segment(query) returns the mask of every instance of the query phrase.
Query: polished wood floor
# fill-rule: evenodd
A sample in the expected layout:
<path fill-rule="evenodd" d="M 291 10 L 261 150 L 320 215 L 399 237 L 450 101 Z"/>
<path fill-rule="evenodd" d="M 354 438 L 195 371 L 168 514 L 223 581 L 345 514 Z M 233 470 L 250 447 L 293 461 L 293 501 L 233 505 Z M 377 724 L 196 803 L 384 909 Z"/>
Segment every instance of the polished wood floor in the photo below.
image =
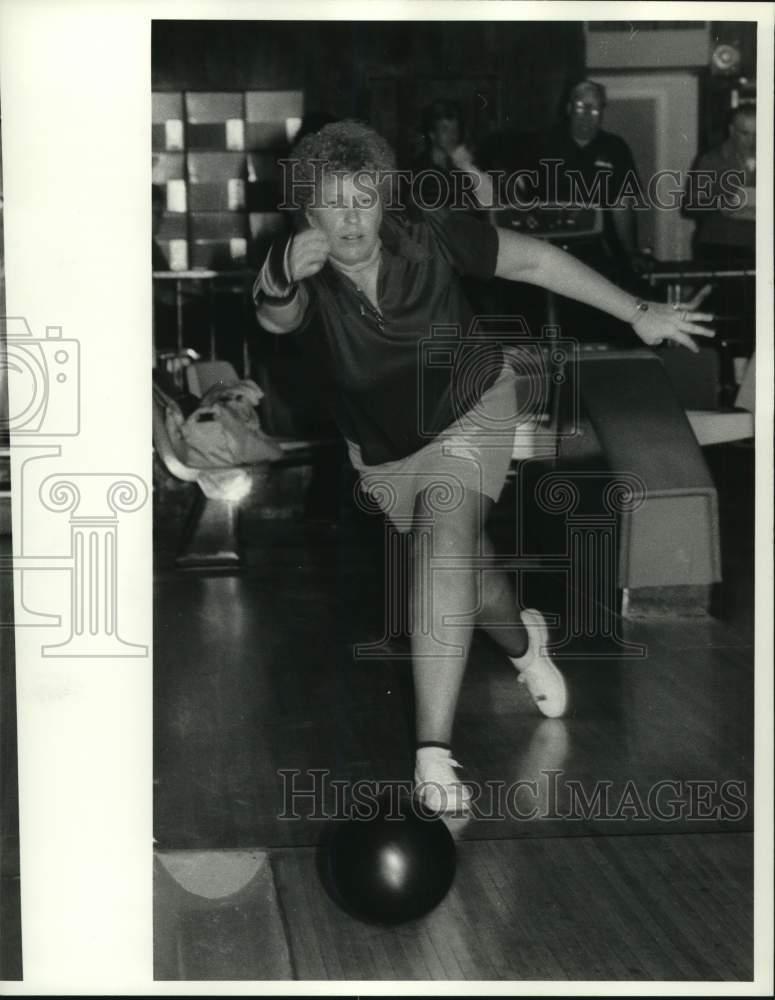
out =
<path fill-rule="evenodd" d="M 423 920 L 398 928 L 373 927 L 351 919 L 317 888 L 315 865 L 310 850 L 277 851 L 272 865 L 288 931 L 295 978 L 318 980 L 744 980 L 751 977 L 750 842 L 749 835 L 706 835 L 543 838 L 464 842 L 458 848 L 458 869 L 452 890 L 440 907 Z"/>
<path fill-rule="evenodd" d="M 644 658 L 617 657 L 613 644 L 575 641 L 562 665 L 573 695 L 573 711 L 563 721 L 540 718 L 505 658 L 485 635 L 476 638 L 461 700 L 454 746 L 465 777 L 492 792 L 496 783 L 535 782 L 510 810 L 491 816 L 485 808 L 456 830 L 460 867 L 453 891 L 439 909 L 419 925 L 385 932 L 359 924 L 333 907 L 315 873 L 315 855 L 333 820 L 314 815 L 307 799 L 297 799 L 299 819 L 288 819 L 288 773 L 297 771 L 297 789 L 309 788 L 311 769 L 324 769 L 332 780 L 407 781 L 411 775 L 409 668 L 402 639 L 391 640 L 388 656 L 354 660 L 352 644 L 379 641 L 383 632 L 383 536 L 380 521 L 349 511 L 297 521 L 245 519 L 249 566 L 240 576 L 189 576 L 169 568 L 171 533 L 159 533 L 155 601 L 155 835 L 160 849 L 268 849 L 296 979 L 747 979 L 752 969 L 753 589 L 753 450 L 726 445 L 707 452 L 720 491 L 724 579 L 714 598 L 714 618 L 620 623 L 622 638 L 645 646 Z M 561 617 L 567 596 L 565 580 L 541 571 L 525 578 L 525 599 Z"/>

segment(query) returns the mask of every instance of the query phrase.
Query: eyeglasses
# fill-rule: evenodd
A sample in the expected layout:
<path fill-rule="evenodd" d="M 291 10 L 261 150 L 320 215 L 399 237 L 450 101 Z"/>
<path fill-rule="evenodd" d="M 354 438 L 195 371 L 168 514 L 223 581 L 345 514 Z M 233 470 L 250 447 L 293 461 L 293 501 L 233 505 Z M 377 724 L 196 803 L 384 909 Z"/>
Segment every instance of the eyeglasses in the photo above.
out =
<path fill-rule="evenodd" d="M 574 114 L 587 114 L 595 118 L 600 118 L 602 111 L 597 105 L 586 103 L 582 101 L 577 101 L 572 104 L 572 110 Z"/>

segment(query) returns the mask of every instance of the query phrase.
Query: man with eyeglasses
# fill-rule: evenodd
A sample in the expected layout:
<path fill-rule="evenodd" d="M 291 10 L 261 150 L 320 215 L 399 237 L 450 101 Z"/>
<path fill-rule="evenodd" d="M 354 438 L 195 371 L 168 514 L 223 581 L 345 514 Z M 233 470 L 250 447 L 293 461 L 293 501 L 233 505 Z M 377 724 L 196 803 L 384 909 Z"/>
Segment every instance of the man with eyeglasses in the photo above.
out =
<path fill-rule="evenodd" d="M 640 188 L 634 160 L 628 145 L 622 138 L 601 128 L 607 99 L 605 88 L 599 83 L 584 79 L 571 87 L 565 109 L 565 120 L 560 128 L 551 133 L 545 146 L 544 161 L 560 161 L 558 165 L 546 164 L 542 172 L 546 179 L 545 194 L 549 200 L 566 201 L 597 205 L 603 209 L 603 237 L 594 241 L 569 244 L 568 249 L 591 266 L 622 282 L 643 271 L 647 262 L 637 248 L 637 227 L 634 201 Z"/>

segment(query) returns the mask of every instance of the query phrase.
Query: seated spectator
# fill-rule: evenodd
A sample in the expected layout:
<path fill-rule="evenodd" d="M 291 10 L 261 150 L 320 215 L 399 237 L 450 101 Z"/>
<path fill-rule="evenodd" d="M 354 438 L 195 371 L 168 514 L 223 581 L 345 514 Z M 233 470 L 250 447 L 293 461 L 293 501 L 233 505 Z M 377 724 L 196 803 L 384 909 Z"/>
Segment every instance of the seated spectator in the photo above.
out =
<path fill-rule="evenodd" d="M 423 180 L 420 190 L 423 204 L 427 207 L 449 206 L 462 185 L 455 183 L 455 175 L 468 175 L 471 179 L 465 187 L 472 192 L 470 207 L 475 210 L 488 208 L 492 206 L 493 187 L 489 176 L 474 164 L 474 152 L 466 138 L 462 110 L 457 102 L 440 99 L 433 102 L 425 111 L 423 117 L 423 133 L 425 147 L 412 163 L 411 168 L 415 175 L 428 170 L 428 176 Z"/>
<path fill-rule="evenodd" d="M 755 107 L 745 104 L 731 113 L 727 140 L 699 155 L 688 177 L 683 206 L 684 214 L 695 220 L 694 250 L 695 258 L 710 264 L 728 265 L 732 262 L 753 262 L 755 258 L 756 113 Z"/>

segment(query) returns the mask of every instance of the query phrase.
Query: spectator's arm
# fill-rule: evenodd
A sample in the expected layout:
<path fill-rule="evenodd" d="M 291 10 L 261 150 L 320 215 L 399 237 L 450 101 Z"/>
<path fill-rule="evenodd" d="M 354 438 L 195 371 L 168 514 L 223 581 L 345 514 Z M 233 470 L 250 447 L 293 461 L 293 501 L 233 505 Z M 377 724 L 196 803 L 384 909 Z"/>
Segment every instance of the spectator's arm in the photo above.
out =
<path fill-rule="evenodd" d="M 473 194 L 481 208 L 492 208 L 494 203 L 494 190 L 492 181 L 489 175 L 474 164 L 471 152 L 467 146 L 461 145 L 450 153 L 450 158 L 456 169 L 471 176 L 474 180 Z"/>

